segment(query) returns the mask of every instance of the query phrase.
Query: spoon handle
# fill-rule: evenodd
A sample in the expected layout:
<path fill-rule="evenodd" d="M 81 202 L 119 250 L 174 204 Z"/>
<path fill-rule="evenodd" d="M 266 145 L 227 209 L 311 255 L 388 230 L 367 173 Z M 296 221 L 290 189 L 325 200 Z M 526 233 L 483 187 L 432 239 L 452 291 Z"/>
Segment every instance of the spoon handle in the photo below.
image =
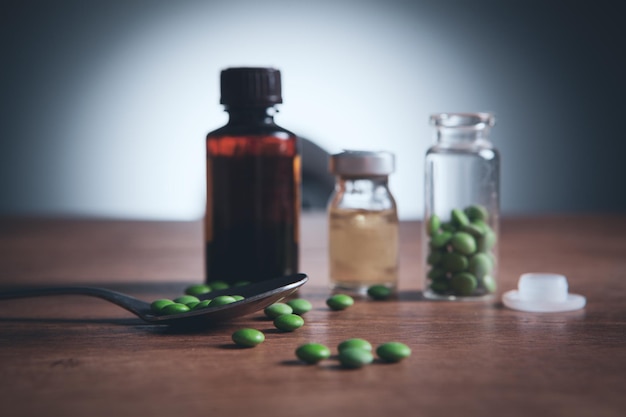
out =
<path fill-rule="evenodd" d="M 149 308 L 148 303 L 125 294 L 102 288 L 83 286 L 51 286 L 49 287 L 34 287 L 14 289 L 0 292 L 0 300 L 47 296 L 70 295 L 82 295 L 95 297 L 106 300 L 115 304 L 142 318 Z"/>

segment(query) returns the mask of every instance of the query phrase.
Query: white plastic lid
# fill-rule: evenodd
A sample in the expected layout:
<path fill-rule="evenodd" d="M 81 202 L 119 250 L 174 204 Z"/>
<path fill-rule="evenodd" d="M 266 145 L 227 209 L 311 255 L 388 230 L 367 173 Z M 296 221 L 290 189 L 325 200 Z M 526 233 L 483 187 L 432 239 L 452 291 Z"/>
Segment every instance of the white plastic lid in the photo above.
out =
<path fill-rule="evenodd" d="M 504 305 L 512 309 L 531 312 L 555 312 L 570 311 L 580 309 L 584 307 L 586 303 L 585 297 L 575 294 L 568 294 L 568 285 L 566 277 L 562 275 L 549 273 L 527 273 L 520 276 L 518 283 L 518 289 L 506 292 L 503 296 L 503 301 Z"/>

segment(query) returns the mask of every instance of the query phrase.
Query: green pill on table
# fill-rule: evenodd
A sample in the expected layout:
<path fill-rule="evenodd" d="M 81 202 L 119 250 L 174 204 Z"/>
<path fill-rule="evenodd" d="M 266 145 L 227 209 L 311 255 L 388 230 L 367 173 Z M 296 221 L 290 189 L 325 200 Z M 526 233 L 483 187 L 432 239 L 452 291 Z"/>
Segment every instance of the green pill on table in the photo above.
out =
<path fill-rule="evenodd" d="M 265 335 L 260 331 L 256 329 L 250 328 L 245 328 L 235 331 L 232 335 L 232 339 L 234 343 L 240 346 L 245 347 L 253 347 L 258 345 L 265 340 Z"/>
<path fill-rule="evenodd" d="M 236 300 L 234 301 L 239 301 L 244 299 L 246 298 L 240 295 L 232 295 L 230 296 Z"/>
<path fill-rule="evenodd" d="M 292 307 L 284 303 L 275 303 L 269 306 L 264 309 L 264 313 L 268 318 L 273 319 L 285 314 L 289 314 L 293 313 Z"/>
<path fill-rule="evenodd" d="M 463 232 L 457 232 L 451 238 L 450 242 L 453 248 L 460 253 L 465 255 L 469 255 L 475 252 L 477 248 L 476 241 L 473 236 L 467 233 Z"/>
<path fill-rule="evenodd" d="M 411 349 L 405 344 L 398 342 L 387 342 L 377 347 L 376 354 L 383 360 L 387 362 L 398 362 L 404 359 L 409 357 L 411 354 Z"/>
<path fill-rule="evenodd" d="M 210 307 L 216 307 L 236 302 L 237 300 L 231 296 L 225 295 L 224 296 L 220 296 L 216 297 L 211 300 Z"/>
<path fill-rule="evenodd" d="M 162 314 L 168 315 L 172 315 L 177 314 L 189 312 L 191 309 L 186 304 L 178 303 L 175 303 L 167 305 L 161 310 Z"/>
<path fill-rule="evenodd" d="M 196 296 L 208 293 L 211 291 L 211 287 L 205 284 L 196 284 L 190 286 L 185 289 L 185 294 L 189 295 Z"/>
<path fill-rule="evenodd" d="M 179 297 L 178 297 L 173 300 L 175 303 L 186 304 L 187 304 L 200 301 L 196 296 L 188 295 L 184 295 Z"/>
<path fill-rule="evenodd" d="M 432 215 L 429 220 L 427 226 L 427 234 L 430 236 L 437 234 L 441 225 L 440 218 L 436 215 Z"/>
<path fill-rule="evenodd" d="M 462 272 L 454 275 L 451 279 L 450 284 L 451 288 L 455 295 L 467 296 L 472 294 L 476 290 L 477 286 L 477 279 L 471 274 L 466 272 Z"/>
<path fill-rule="evenodd" d="M 375 300 L 385 300 L 391 297 L 393 293 L 393 289 L 387 286 L 380 284 L 376 284 L 378 285 L 373 285 L 368 288 L 367 291 L 368 296 Z"/>
<path fill-rule="evenodd" d="M 275 318 L 273 322 L 274 326 L 278 329 L 284 331 L 293 331 L 303 326 L 304 324 L 304 320 L 301 316 L 294 314 L 284 314 Z"/>
<path fill-rule="evenodd" d="M 307 300 L 300 298 L 296 299 L 293 299 L 286 302 L 287 305 L 292 308 L 293 314 L 301 315 L 306 313 L 312 309 L 312 304 Z"/>
<path fill-rule="evenodd" d="M 174 301 L 167 299 L 160 299 L 153 301 L 151 304 L 151 310 L 155 313 L 161 313 L 162 309 L 166 306 L 174 303 Z"/>
<path fill-rule="evenodd" d="M 326 302 L 327 306 L 334 310 L 343 310 L 353 305 L 354 303 L 354 299 L 348 295 L 344 294 L 335 294 L 327 299 Z"/>
<path fill-rule="evenodd" d="M 309 364 L 314 364 L 319 362 L 330 357 L 331 353 L 330 349 L 326 346 L 322 344 L 316 343 L 307 343 L 298 347 L 295 352 L 296 356 L 301 360 Z"/>
<path fill-rule="evenodd" d="M 466 214 L 470 221 L 480 220 L 486 222 L 489 216 L 486 208 L 482 206 L 478 205 L 472 205 L 464 209 L 465 214 Z"/>
<path fill-rule="evenodd" d="M 365 349 L 359 348 L 346 348 L 339 353 L 338 358 L 340 362 L 343 367 L 352 369 L 356 368 L 360 368 L 364 366 L 372 363 L 374 358 L 371 352 Z"/>
<path fill-rule="evenodd" d="M 364 339 L 360 338 L 352 338 L 344 340 L 340 343 L 337 348 L 339 352 L 340 352 L 346 349 L 354 348 L 363 349 L 368 351 L 372 351 L 372 347 L 371 343 Z"/>
<path fill-rule="evenodd" d="M 244 286 L 251 284 L 251 282 L 249 281 L 238 281 L 233 284 L 233 287 L 237 287 Z"/>

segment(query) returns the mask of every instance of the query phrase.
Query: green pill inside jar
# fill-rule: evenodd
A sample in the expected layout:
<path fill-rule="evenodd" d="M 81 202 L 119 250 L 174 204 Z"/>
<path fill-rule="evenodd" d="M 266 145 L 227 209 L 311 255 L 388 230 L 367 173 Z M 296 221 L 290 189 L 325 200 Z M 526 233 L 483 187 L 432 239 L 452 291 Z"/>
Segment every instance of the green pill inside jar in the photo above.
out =
<path fill-rule="evenodd" d="M 398 362 L 404 359 L 409 357 L 411 354 L 411 349 L 405 344 L 398 342 L 389 342 L 379 345 L 376 350 L 376 354 L 383 360 L 387 362 Z"/>
<path fill-rule="evenodd" d="M 240 346 L 245 347 L 253 347 L 258 345 L 265 340 L 265 335 L 260 331 L 256 329 L 250 328 L 244 328 L 234 332 L 231 337 L 234 343 Z"/>
<path fill-rule="evenodd" d="M 478 280 L 482 279 L 486 275 L 490 273 L 493 267 L 492 262 L 490 257 L 485 253 L 480 252 L 472 256 L 469 262 L 468 268 L 468 272 L 474 275 Z"/>
<path fill-rule="evenodd" d="M 301 316 L 294 314 L 284 314 L 275 318 L 273 322 L 274 326 L 278 329 L 284 331 L 288 331 L 288 332 L 296 330 L 304 325 L 304 320 Z"/>
<path fill-rule="evenodd" d="M 314 364 L 319 362 L 330 357 L 331 353 L 330 349 L 326 346 L 322 344 L 316 343 L 307 343 L 298 347 L 295 352 L 296 356 L 301 360 L 309 364 Z"/>
<path fill-rule="evenodd" d="M 274 303 L 264 309 L 264 313 L 268 318 L 273 319 L 285 314 L 289 314 L 293 313 L 292 307 L 284 303 Z"/>
<path fill-rule="evenodd" d="M 450 284 L 451 288 L 455 295 L 468 296 L 472 294 L 476 289 L 478 283 L 476 277 L 471 274 L 466 272 L 462 272 L 454 275 L 451 279 Z"/>
<path fill-rule="evenodd" d="M 346 348 L 339 353 L 338 358 L 340 362 L 343 367 L 352 369 L 359 368 L 372 363 L 374 358 L 371 352 L 365 349 L 359 348 Z"/>
<path fill-rule="evenodd" d="M 458 226 L 459 227 L 461 227 L 469 224 L 471 222 L 470 221 L 467 215 L 462 210 L 458 209 L 453 209 L 451 213 L 452 222 Z"/>
<path fill-rule="evenodd" d="M 294 299 L 287 301 L 287 305 L 292 308 L 293 315 L 294 314 L 301 315 L 306 313 L 309 312 L 312 308 L 312 304 L 307 300 L 299 298 L 300 299 Z"/>
<path fill-rule="evenodd" d="M 354 303 L 354 299 L 348 295 L 344 294 L 335 294 L 327 299 L 326 302 L 327 306 L 334 310 L 343 310 L 353 305 Z"/>
<path fill-rule="evenodd" d="M 483 206 L 477 205 L 472 205 L 464 209 L 465 214 L 466 214 L 470 221 L 480 220 L 484 222 L 488 221 L 488 213 L 487 209 Z"/>
<path fill-rule="evenodd" d="M 427 224 L 427 234 L 430 236 L 437 234 L 440 228 L 441 224 L 439 217 L 436 215 L 432 215 L 429 220 Z"/>
<path fill-rule="evenodd" d="M 437 234 L 433 236 L 432 237 L 430 243 L 431 247 L 437 249 L 445 247 L 450 241 L 453 236 L 452 232 L 443 231 L 443 232 Z"/>
<path fill-rule="evenodd" d="M 354 348 L 363 349 L 368 351 L 372 351 L 372 346 L 370 342 L 364 339 L 360 338 L 352 338 L 344 340 L 340 343 L 337 348 L 339 352 L 340 352 L 346 349 Z"/>
<path fill-rule="evenodd" d="M 465 255 L 469 255 L 475 252 L 477 248 L 476 241 L 473 236 L 468 233 L 462 232 L 456 232 L 452 237 L 450 241 L 451 245 L 454 249 L 460 253 Z"/>
<path fill-rule="evenodd" d="M 461 254 L 454 252 L 444 253 L 441 264 L 441 268 L 447 272 L 462 272 L 468 267 L 469 263 L 467 257 Z"/>

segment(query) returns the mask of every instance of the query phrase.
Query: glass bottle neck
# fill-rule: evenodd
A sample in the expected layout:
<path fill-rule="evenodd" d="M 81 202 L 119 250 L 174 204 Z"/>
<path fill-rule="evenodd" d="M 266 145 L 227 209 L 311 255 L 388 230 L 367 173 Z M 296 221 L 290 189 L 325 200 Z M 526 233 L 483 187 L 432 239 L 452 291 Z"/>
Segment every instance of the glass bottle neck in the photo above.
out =
<path fill-rule="evenodd" d="M 360 177 L 356 178 L 339 176 L 337 180 L 337 186 L 340 191 L 351 193 L 375 193 L 380 187 L 386 188 L 388 183 L 388 176 L 364 177 Z"/>
<path fill-rule="evenodd" d="M 229 115 L 228 125 L 274 125 L 274 115 L 279 111 L 274 107 L 239 107 L 233 108 L 228 106 L 225 110 Z"/>
<path fill-rule="evenodd" d="M 474 145 L 480 143 L 489 144 L 489 135 L 490 129 L 487 127 L 480 128 L 462 127 L 447 127 L 439 126 L 436 130 L 436 138 L 438 143 L 443 144 L 448 144 L 452 145 L 457 144 L 461 145 L 466 144 L 470 144 Z"/>

